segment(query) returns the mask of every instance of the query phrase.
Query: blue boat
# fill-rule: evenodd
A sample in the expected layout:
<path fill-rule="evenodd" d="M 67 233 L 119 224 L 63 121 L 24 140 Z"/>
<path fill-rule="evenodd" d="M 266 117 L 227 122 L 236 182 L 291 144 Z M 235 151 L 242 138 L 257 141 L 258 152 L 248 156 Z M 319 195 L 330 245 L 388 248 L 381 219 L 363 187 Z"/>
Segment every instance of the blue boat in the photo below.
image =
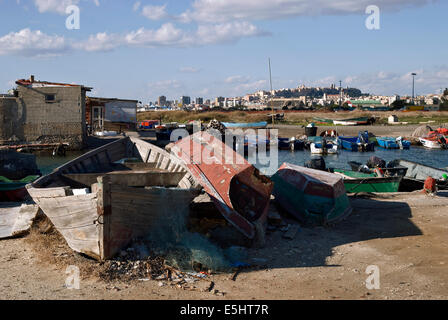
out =
<path fill-rule="evenodd" d="M 404 150 L 410 149 L 411 143 L 411 142 L 406 140 L 402 140 L 401 137 L 396 139 L 391 137 L 377 137 L 377 141 L 379 146 L 386 149 L 406 149 Z"/>
<path fill-rule="evenodd" d="M 266 128 L 268 124 L 268 122 L 264 122 L 248 123 L 233 123 L 223 122 L 222 124 L 227 128 L 229 129 L 234 128 Z"/>
<path fill-rule="evenodd" d="M 358 137 L 339 137 L 338 140 L 339 144 L 342 148 L 343 149 L 354 152 L 371 152 L 375 151 L 375 143 L 369 141 L 369 135 L 367 131 L 365 132 L 360 132 Z"/>
<path fill-rule="evenodd" d="M 281 150 L 290 150 L 291 148 L 291 140 L 288 138 L 278 138 L 278 149 Z"/>

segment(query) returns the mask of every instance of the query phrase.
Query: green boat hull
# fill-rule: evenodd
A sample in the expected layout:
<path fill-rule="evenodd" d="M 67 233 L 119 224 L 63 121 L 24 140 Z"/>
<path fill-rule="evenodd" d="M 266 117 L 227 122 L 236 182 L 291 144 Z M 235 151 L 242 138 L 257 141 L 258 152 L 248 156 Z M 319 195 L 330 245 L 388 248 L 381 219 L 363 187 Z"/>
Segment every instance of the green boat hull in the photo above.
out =
<path fill-rule="evenodd" d="M 343 174 L 353 179 L 344 179 L 344 183 L 347 193 L 358 193 L 362 192 L 373 193 L 392 193 L 399 192 L 400 184 L 403 178 L 401 177 L 392 177 L 380 178 L 373 174 L 367 174 L 353 171 L 335 170 L 335 171 Z"/>

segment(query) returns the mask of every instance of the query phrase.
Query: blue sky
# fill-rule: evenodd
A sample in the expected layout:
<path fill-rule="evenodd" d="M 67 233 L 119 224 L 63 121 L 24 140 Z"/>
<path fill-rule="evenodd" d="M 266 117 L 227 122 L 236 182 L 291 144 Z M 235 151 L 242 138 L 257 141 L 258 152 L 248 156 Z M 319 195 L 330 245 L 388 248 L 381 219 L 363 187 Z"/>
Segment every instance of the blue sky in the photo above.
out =
<path fill-rule="evenodd" d="M 342 79 L 343 85 L 361 88 L 365 92 L 380 94 L 411 94 L 411 72 L 417 72 L 416 89 L 418 94 L 439 93 L 441 88 L 448 87 L 447 42 L 448 21 L 446 17 L 448 1 L 412 0 L 170 0 L 163 1 L 84 0 L 0 0 L 0 92 L 5 92 L 12 87 L 15 79 L 28 78 L 32 73 L 40 80 L 74 83 L 95 87 L 91 95 L 138 99 L 144 102 L 153 101 L 160 95 L 165 95 L 170 99 L 177 99 L 182 95 L 210 98 L 221 95 L 230 97 L 269 88 L 267 60 L 269 56 L 272 61 L 274 88 L 296 87 L 301 84 L 327 86 Z M 372 4 L 380 7 L 380 30 L 368 30 L 364 24 L 368 16 L 365 12 L 367 6 Z M 80 30 L 67 30 L 65 7 L 76 4 L 80 9 Z"/>

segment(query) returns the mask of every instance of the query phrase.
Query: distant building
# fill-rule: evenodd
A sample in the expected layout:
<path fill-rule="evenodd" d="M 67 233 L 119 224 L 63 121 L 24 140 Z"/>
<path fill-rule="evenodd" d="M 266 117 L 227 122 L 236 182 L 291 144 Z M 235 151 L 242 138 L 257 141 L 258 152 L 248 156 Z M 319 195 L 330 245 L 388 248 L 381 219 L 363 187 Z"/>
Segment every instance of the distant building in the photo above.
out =
<path fill-rule="evenodd" d="M 188 96 L 182 96 L 181 98 L 181 102 L 182 106 L 186 106 L 191 104 L 191 98 Z"/>
<path fill-rule="evenodd" d="M 217 97 L 215 100 L 215 107 L 223 107 L 226 99 L 223 97 Z"/>
<path fill-rule="evenodd" d="M 204 99 L 200 97 L 199 97 L 195 99 L 195 103 L 198 105 L 200 105 L 204 104 Z"/>
<path fill-rule="evenodd" d="M 100 131 L 115 131 L 120 133 L 127 131 L 136 131 L 137 109 L 138 100 L 130 100 L 111 98 L 107 98 L 87 97 L 86 108 L 86 121 L 92 133 Z"/>
<path fill-rule="evenodd" d="M 166 96 L 160 96 L 158 99 L 158 105 L 161 106 L 166 106 L 167 102 L 167 100 Z"/>

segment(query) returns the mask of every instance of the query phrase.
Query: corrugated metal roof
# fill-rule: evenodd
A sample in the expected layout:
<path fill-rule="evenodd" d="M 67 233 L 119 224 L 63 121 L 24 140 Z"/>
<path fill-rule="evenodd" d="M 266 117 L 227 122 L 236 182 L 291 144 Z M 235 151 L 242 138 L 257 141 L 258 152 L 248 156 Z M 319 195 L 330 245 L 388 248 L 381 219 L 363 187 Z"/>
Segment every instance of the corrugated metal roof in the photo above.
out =
<path fill-rule="evenodd" d="M 29 79 L 21 79 L 16 81 L 16 84 L 19 85 L 36 88 L 41 87 L 81 87 L 87 91 L 89 91 L 93 89 L 94 88 L 88 87 L 86 87 L 82 85 L 72 84 L 61 83 L 42 81 L 32 81 Z"/>

